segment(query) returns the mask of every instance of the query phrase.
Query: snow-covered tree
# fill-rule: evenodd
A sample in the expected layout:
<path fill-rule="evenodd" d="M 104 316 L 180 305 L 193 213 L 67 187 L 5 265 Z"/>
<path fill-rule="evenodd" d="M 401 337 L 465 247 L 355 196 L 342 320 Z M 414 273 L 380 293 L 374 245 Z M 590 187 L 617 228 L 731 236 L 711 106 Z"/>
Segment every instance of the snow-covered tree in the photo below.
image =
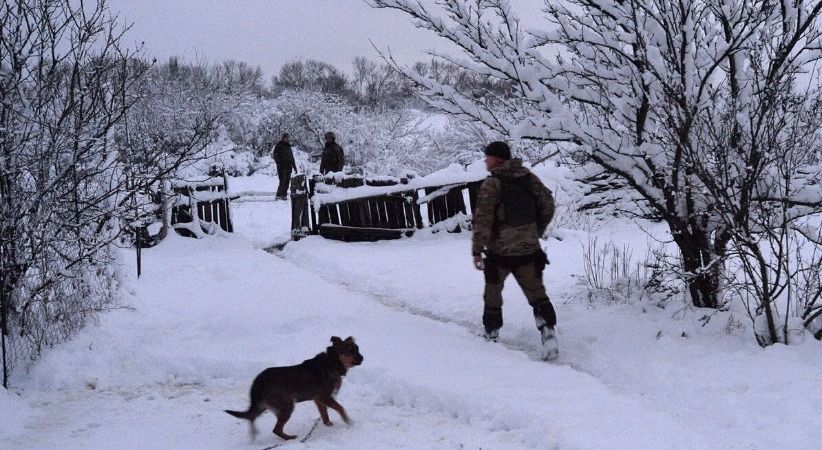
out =
<path fill-rule="evenodd" d="M 133 58 L 131 52 L 119 45 L 123 30 L 109 14 L 103 1 L 86 5 L 56 0 L 37 1 L 7 1 L 0 3 L 0 218 L 0 308 L 4 349 L 4 370 L 14 361 L 23 362 L 68 336 L 97 311 L 111 301 L 115 282 L 110 245 L 118 238 L 119 224 L 116 220 L 128 195 L 119 154 L 109 146 L 113 132 L 125 119 L 128 110 L 136 100 L 132 90 L 148 67 Z"/>
<path fill-rule="evenodd" d="M 215 97 L 201 96 L 208 108 L 191 108 L 189 84 L 158 82 L 180 78 L 176 75 L 163 78 L 162 72 L 121 44 L 125 29 L 109 11 L 104 0 L 82 4 L 63 0 L 0 1 L 0 249 L 0 307 L 3 343 L 9 340 L 8 362 L 28 363 L 46 348 L 67 338 L 98 311 L 111 306 L 116 282 L 113 245 L 120 243 L 150 202 L 150 190 L 198 153 L 213 130 Z M 192 79 L 209 79 L 193 69 Z"/>
<path fill-rule="evenodd" d="M 680 251 L 692 302 L 699 307 L 721 306 L 724 260 L 737 234 L 733 230 L 754 215 L 754 204 L 768 199 L 754 193 L 768 167 L 761 155 L 770 153 L 773 143 L 762 132 L 773 129 L 782 104 L 800 93 L 796 81 L 802 70 L 819 57 L 820 44 L 818 22 L 822 2 L 753 1 L 575 0 L 545 2 L 545 26 L 543 30 L 526 29 L 507 0 L 441 0 L 432 4 L 411 0 L 368 0 L 375 7 L 396 9 L 409 15 L 418 26 L 432 31 L 460 47 L 467 58 L 439 55 L 442 59 L 479 74 L 513 83 L 514 96 L 468 93 L 405 68 L 404 73 L 415 81 L 429 103 L 449 113 L 484 124 L 510 138 L 575 143 L 587 159 L 607 173 L 621 178 L 642 200 L 637 206 L 666 222 Z M 802 199 L 781 196 L 778 200 L 819 210 L 822 194 L 807 188 Z M 740 199 L 737 219 L 727 220 L 725 208 L 733 203 L 732 199 Z M 717 148 L 727 149 L 727 159 L 708 166 Z M 799 141 L 792 128 L 784 128 L 780 138 Z M 816 91 L 802 93 L 806 105 L 814 104 Z M 793 186 L 809 185 L 798 178 Z"/>

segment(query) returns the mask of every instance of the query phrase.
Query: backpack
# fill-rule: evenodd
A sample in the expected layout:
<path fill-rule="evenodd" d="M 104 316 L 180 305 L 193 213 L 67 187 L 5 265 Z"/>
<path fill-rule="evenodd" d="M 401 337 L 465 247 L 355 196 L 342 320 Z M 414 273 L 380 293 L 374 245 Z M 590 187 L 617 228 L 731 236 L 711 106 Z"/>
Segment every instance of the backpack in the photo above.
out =
<path fill-rule="evenodd" d="M 536 223 L 538 218 L 537 209 L 537 197 L 529 183 L 524 176 L 515 178 L 505 177 L 497 177 L 501 183 L 501 203 L 504 207 L 504 213 L 503 224 L 507 226 L 513 227 Z"/>

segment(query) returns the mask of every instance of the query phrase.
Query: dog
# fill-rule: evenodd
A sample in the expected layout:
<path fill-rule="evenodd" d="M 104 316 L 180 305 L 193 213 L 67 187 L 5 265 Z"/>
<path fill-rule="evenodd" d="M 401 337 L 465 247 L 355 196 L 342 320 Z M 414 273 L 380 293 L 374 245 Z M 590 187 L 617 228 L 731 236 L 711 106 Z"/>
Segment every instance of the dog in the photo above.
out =
<path fill-rule="evenodd" d="M 286 434 L 283 429 L 298 402 L 313 400 L 317 407 L 324 425 L 332 426 L 328 413 L 328 408 L 335 410 L 347 425 L 352 423 L 345 410 L 333 397 L 340 388 L 342 379 L 350 368 L 360 365 L 364 360 L 353 337 L 349 337 L 344 340 L 334 335 L 331 339 L 332 346 L 326 347 L 326 351 L 297 365 L 292 366 L 267 368 L 254 379 L 250 391 L 250 407 L 244 412 L 225 410 L 229 415 L 250 421 L 252 440 L 257 433 L 254 423 L 257 417 L 267 409 L 272 411 L 278 419 L 272 432 L 284 440 L 294 439 L 298 436 Z"/>

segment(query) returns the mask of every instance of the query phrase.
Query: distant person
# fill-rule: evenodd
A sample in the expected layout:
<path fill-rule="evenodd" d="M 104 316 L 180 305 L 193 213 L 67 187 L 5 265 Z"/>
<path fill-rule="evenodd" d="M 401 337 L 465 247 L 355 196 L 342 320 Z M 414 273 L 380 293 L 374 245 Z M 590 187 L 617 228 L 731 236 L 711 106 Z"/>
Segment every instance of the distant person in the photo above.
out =
<path fill-rule="evenodd" d="M 279 142 L 274 146 L 273 156 L 277 169 L 277 173 L 279 180 L 279 184 L 276 196 L 277 200 L 286 200 L 292 172 L 296 173 L 296 167 L 294 158 L 289 139 L 288 133 L 284 133 Z"/>
<path fill-rule="evenodd" d="M 320 173 L 324 175 L 330 172 L 342 172 L 344 165 L 344 152 L 342 147 L 336 143 L 336 137 L 334 133 L 329 131 L 325 133 L 325 146 L 322 154 L 320 168 Z"/>
<path fill-rule="evenodd" d="M 558 357 L 558 348 L 555 336 L 556 313 L 546 293 L 542 277 L 548 259 L 539 242 L 554 214 L 554 201 L 551 193 L 534 174 L 524 167 L 520 159 L 512 159 L 510 147 L 506 143 L 497 141 L 489 144 L 485 150 L 485 163 L 490 175 L 481 185 L 473 218 L 472 254 L 475 267 L 484 271 L 485 281 L 483 322 L 486 340 L 496 340 L 503 323 L 502 312 L 504 280 L 512 273 L 532 307 L 537 328 L 540 332 L 543 348 L 542 356 L 546 361 Z"/>

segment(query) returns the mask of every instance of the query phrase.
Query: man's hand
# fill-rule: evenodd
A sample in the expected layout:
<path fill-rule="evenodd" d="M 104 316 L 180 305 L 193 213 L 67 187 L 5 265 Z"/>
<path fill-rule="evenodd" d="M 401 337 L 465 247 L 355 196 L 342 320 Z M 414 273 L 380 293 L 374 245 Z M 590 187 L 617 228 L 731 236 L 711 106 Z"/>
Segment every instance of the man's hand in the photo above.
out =
<path fill-rule="evenodd" d="M 485 266 L 482 256 L 478 255 L 473 257 L 473 262 L 476 269 L 482 271 L 484 270 Z"/>

